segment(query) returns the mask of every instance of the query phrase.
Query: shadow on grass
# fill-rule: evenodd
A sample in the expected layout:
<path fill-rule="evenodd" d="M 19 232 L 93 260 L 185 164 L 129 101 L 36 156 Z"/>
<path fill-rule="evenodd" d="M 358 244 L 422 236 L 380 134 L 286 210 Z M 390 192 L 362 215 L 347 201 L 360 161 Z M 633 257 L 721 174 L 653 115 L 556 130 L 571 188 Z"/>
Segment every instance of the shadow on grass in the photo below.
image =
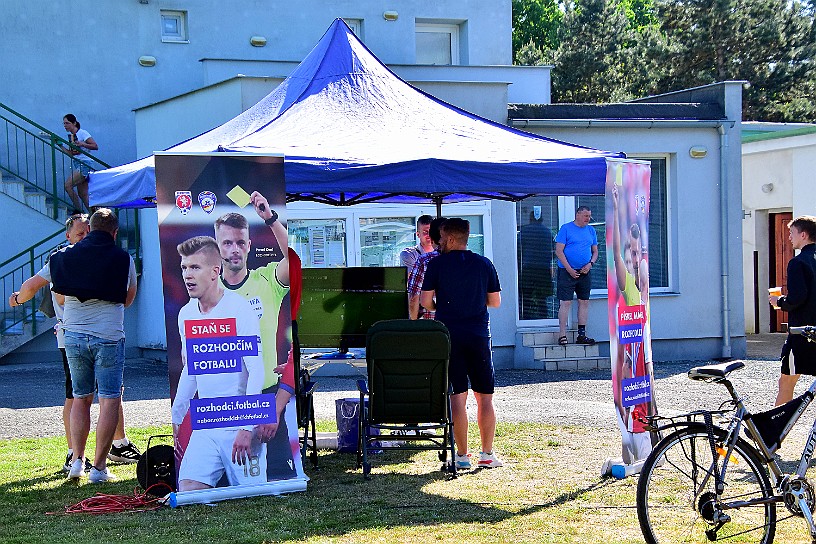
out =
<path fill-rule="evenodd" d="M 259 497 L 220 502 L 213 505 L 195 505 L 149 512 L 96 516 L 44 514 L 63 512 L 65 507 L 100 493 L 132 495 L 137 485 L 131 467 L 113 465 L 120 481 L 90 486 L 85 478 L 78 484 L 67 480 L 61 472 L 29 478 L 21 477 L 0 485 L 0 519 L 4 520 L 0 535 L 3 542 L 69 541 L 91 533 L 94 541 L 138 542 L 174 539 L 178 541 L 239 542 L 287 541 L 339 537 L 361 532 L 353 538 L 368 538 L 373 530 L 390 542 L 400 539 L 387 533 L 416 535 L 415 526 L 422 526 L 430 538 L 438 531 L 445 532 L 447 540 L 486 524 L 494 524 L 567 504 L 594 490 L 609 485 L 606 479 L 552 496 L 560 488 L 555 485 L 542 489 L 535 488 L 521 500 L 502 491 L 514 478 L 512 468 L 482 469 L 462 473 L 458 479 L 448 480 L 431 452 L 389 452 L 375 456 L 371 481 L 364 480 L 361 471 L 354 469 L 355 455 L 322 452 L 320 456 L 320 471 L 308 471 L 311 478 L 307 492 L 275 497 Z"/>

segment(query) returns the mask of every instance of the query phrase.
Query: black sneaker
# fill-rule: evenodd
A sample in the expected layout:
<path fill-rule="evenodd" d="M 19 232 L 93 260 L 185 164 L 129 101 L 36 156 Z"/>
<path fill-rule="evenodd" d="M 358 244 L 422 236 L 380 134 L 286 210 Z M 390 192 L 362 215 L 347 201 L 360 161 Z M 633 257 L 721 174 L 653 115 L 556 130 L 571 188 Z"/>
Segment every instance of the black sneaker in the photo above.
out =
<path fill-rule="evenodd" d="M 141 455 L 141 454 L 137 447 L 131 442 L 126 445 L 118 448 L 116 445 L 112 445 L 111 449 L 107 456 L 109 460 L 122 463 L 137 463 Z"/>
<path fill-rule="evenodd" d="M 62 472 L 67 474 L 70 470 L 71 467 L 72 453 L 68 453 L 66 456 L 65 462 L 62 468 Z"/>
<path fill-rule="evenodd" d="M 584 335 L 579 335 L 576 339 L 576 344 L 590 345 L 594 345 L 596 343 L 595 339 L 588 337 Z"/>
<path fill-rule="evenodd" d="M 62 468 L 62 472 L 66 474 L 70 472 L 71 466 L 71 460 L 73 455 L 72 453 L 68 453 L 64 464 Z M 88 473 L 91 469 L 92 465 L 87 456 L 84 461 L 84 472 Z"/>

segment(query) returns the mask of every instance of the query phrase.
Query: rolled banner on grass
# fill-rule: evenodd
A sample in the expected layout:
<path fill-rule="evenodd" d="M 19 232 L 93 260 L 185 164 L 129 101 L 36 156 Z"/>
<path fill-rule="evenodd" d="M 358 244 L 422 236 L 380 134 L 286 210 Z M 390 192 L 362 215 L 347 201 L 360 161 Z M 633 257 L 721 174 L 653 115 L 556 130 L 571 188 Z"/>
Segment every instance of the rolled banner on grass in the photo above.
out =
<path fill-rule="evenodd" d="M 190 504 L 211 503 L 231 499 L 270 495 L 277 495 L 307 490 L 307 480 L 299 478 L 294 479 L 274 482 L 258 485 L 249 485 L 207 489 L 203 490 L 170 493 L 165 498 L 165 504 L 174 508 Z"/>

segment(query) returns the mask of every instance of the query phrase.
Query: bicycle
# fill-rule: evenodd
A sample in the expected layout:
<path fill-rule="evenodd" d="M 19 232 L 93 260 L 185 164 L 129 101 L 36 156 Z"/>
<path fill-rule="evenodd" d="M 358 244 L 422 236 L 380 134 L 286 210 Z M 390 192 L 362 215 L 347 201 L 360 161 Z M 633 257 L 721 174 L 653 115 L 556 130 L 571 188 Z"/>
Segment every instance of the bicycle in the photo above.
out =
<path fill-rule="evenodd" d="M 816 379 L 802 395 L 786 404 L 752 415 L 728 378 L 731 373 L 746 366 L 741 360 L 724 363 L 693 368 L 688 373 L 689 379 L 724 385 L 732 397 L 714 411 L 700 410 L 673 417 L 654 416 L 648 419 L 651 429 L 665 436 L 658 442 L 644 463 L 637 485 L 637 513 L 642 533 L 647 543 L 702 542 L 727 539 L 731 542 L 755 542 L 771 544 L 774 539 L 777 521 L 777 504 L 784 504 L 790 514 L 783 519 L 797 516 L 806 519 L 812 543 L 816 544 L 816 527 L 813 516 L 816 491 L 805 475 L 816 448 L 816 420 L 809 434 L 796 472 L 784 474 L 774 453 L 816 395 Z M 791 333 L 802 334 L 810 341 L 816 341 L 816 326 L 791 327 Z M 714 420 L 722 421 L 723 425 L 715 425 Z"/>

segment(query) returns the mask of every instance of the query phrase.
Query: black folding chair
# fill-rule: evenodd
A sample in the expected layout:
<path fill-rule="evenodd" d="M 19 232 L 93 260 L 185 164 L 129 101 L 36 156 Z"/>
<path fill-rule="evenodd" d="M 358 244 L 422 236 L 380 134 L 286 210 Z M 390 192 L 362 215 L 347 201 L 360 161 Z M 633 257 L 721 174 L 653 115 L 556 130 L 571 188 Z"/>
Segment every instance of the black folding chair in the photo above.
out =
<path fill-rule="evenodd" d="M 364 475 L 368 480 L 371 467 L 369 455 L 373 450 L 436 450 L 446 472 L 452 477 L 456 477 L 448 368 L 450 349 L 450 337 L 447 329 L 442 323 L 431 320 L 417 320 L 397 319 L 377 322 L 368 330 L 366 344 L 368 381 L 358 380 L 361 411 L 358 446 L 357 467 L 362 466 Z"/>
<path fill-rule="evenodd" d="M 317 438 L 316 434 L 314 404 L 313 394 L 317 387 L 317 383 L 311 379 L 309 371 L 301 367 L 301 353 L 298 335 L 298 324 L 293 319 L 292 326 L 292 341 L 295 382 L 297 415 L 297 422 L 298 428 L 303 430 L 303 435 L 299 437 L 301 454 L 301 458 L 305 461 L 307 452 L 314 468 L 318 468 Z"/>

